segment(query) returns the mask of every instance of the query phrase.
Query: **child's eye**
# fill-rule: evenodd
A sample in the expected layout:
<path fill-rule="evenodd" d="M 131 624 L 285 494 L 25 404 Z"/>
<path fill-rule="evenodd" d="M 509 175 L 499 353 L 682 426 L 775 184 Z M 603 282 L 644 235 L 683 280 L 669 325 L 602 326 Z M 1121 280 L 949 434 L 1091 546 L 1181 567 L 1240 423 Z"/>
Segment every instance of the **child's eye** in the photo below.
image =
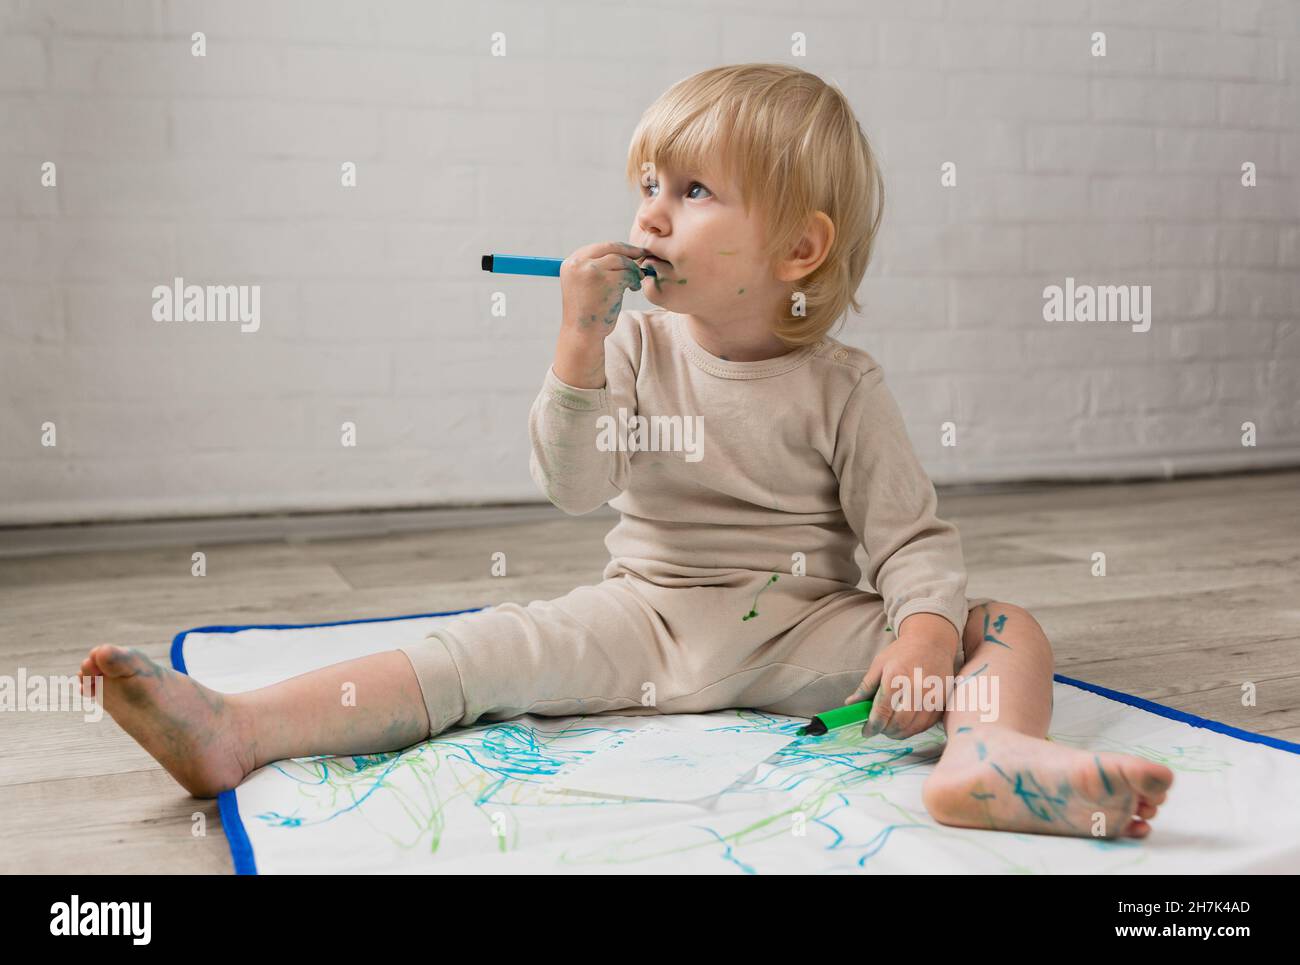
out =
<path fill-rule="evenodd" d="M 697 186 L 712 195 L 707 187 L 697 181 L 692 181 L 687 191 L 687 196 L 689 197 L 692 189 Z M 647 190 L 658 188 L 658 182 L 654 181 L 650 181 L 645 186 Z"/>

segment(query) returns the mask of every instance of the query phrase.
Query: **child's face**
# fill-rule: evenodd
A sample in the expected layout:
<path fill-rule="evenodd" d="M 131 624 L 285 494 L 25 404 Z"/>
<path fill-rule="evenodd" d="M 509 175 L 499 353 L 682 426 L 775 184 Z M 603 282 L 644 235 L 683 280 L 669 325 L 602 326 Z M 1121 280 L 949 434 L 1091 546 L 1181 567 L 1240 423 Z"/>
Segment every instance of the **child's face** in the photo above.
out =
<path fill-rule="evenodd" d="M 641 291 L 651 303 L 666 309 L 707 318 L 722 318 L 752 312 L 771 304 L 774 294 L 779 301 L 784 290 L 761 255 L 762 225 L 758 222 L 756 209 L 746 214 L 737 188 L 717 172 L 673 172 L 661 166 L 647 171 L 640 181 L 641 202 L 632 227 L 629 242 L 644 247 L 669 262 L 649 261 L 657 275 L 644 277 Z"/>

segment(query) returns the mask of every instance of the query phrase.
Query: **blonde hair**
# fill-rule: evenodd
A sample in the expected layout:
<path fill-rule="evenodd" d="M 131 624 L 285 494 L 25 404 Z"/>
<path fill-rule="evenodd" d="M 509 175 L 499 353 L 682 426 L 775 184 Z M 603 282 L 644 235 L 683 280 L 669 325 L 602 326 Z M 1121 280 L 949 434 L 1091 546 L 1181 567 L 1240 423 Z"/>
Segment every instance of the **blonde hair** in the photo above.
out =
<path fill-rule="evenodd" d="M 791 285 L 791 290 L 805 293 L 805 316 L 789 314 L 774 323 L 774 333 L 791 347 L 818 342 L 850 307 L 862 311 L 855 294 L 868 265 L 883 213 L 884 182 L 876 157 L 843 92 L 815 75 L 795 67 L 773 63 L 754 63 L 712 68 L 681 80 L 664 92 L 643 114 L 629 145 L 627 176 L 639 186 L 649 164 L 679 172 L 703 172 L 720 168 L 737 182 L 747 214 L 755 198 L 762 198 L 761 216 L 766 238 L 763 254 L 774 268 L 808 228 L 811 215 L 823 210 L 836 229 L 825 261 L 814 271 Z"/>

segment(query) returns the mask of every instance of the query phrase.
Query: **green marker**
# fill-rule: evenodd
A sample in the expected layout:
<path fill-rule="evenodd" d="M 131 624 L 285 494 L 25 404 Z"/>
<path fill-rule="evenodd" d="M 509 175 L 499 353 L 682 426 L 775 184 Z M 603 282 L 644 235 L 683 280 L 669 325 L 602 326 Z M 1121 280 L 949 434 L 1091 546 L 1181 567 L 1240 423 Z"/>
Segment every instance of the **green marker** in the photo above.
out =
<path fill-rule="evenodd" d="M 797 732 L 798 735 L 820 736 L 833 729 L 864 721 L 868 718 L 873 703 L 870 699 L 813 716 L 808 725 Z"/>

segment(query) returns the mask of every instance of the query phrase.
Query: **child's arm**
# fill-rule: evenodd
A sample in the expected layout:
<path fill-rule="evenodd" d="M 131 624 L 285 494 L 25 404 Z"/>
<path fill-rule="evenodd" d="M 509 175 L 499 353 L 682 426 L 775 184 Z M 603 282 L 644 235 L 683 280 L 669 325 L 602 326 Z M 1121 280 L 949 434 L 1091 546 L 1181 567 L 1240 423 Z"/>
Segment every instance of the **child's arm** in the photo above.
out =
<path fill-rule="evenodd" d="M 840 482 L 840 501 L 850 526 L 861 540 L 868 556 L 867 581 L 884 600 L 890 626 L 896 634 L 911 614 L 933 615 L 908 622 L 908 633 L 944 634 L 955 643 L 960 640 L 967 614 L 965 594 L 967 579 L 957 527 L 937 517 L 937 494 L 915 453 L 898 406 L 886 385 L 880 367 L 866 372 L 850 395 L 837 430 L 833 467 Z"/>
<path fill-rule="evenodd" d="M 630 475 L 630 453 L 613 447 L 598 448 L 603 427 L 605 440 L 615 440 L 618 427 L 636 413 L 635 374 L 631 361 L 640 330 L 634 320 L 621 313 L 611 334 L 595 347 L 603 353 L 603 366 L 587 357 L 596 350 L 569 342 L 562 334 L 554 363 L 547 371 L 542 387 L 530 410 L 529 429 L 531 444 L 530 475 L 552 503 L 572 516 L 589 513 L 624 491 Z M 582 386 L 565 382 L 560 373 L 571 376 L 573 372 L 583 373 Z M 599 388 L 585 387 L 592 382 L 599 384 Z M 619 409 L 624 409 L 624 420 L 619 419 Z M 595 371 L 603 367 L 603 377 Z"/>
<path fill-rule="evenodd" d="M 624 319 L 621 305 L 625 291 L 641 289 L 642 270 L 632 259 L 646 255 L 645 249 L 623 242 L 600 242 L 577 248 L 561 265 L 562 320 L 555 360 L 530 411 L 530 475 L 554 505 L 573 516 L 591 512 L 626 488 L 630 470 L 630 454 L 619 447 L 619 408 L 626 417 L 635 413 L 635 373 L 631 360 L 639 358 L 639 351 L 630 351 L 636 325 Z"/>

